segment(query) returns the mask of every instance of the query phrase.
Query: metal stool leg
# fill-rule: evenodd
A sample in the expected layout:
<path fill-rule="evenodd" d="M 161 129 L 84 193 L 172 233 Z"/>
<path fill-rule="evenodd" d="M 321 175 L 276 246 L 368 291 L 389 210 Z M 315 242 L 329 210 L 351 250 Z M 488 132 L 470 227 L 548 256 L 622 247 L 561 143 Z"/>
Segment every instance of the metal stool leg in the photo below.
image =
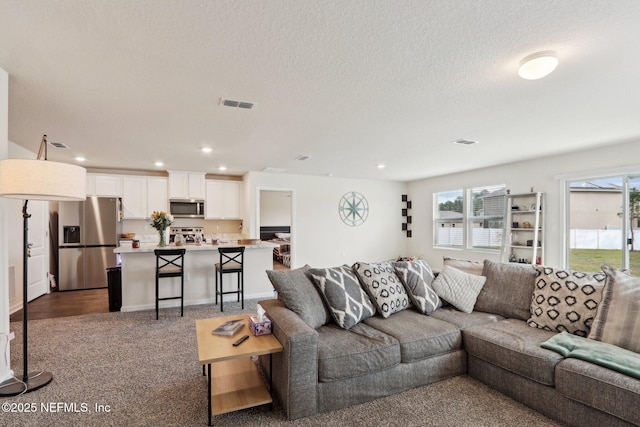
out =
<path fill-rule="evenodd" d="M 223 306 L 223 302 L 224 294 L 223 287 L 224 277 L 223 272 L 221 267 L 220 272 L 220 302 L 221 312 L 223 312 L 224 311 Z"/>
<path fill-rule="evenodd" d="M 160 319 L 159 318 L 159 278 L 157 273 L 156 272 L 155 285 L 155 304 L 156 316 L 156 320 Z"/>

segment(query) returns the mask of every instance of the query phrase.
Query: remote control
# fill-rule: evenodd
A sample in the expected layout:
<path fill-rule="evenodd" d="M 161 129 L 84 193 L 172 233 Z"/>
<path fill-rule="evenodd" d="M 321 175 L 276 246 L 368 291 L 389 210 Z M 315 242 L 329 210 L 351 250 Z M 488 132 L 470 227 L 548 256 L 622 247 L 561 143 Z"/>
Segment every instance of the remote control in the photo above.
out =
<path fill-rule="evenodd" d="M 237 346 L 241 344 L 249 338 L 249 336 L 247 335 L 245 335 L 233 343 L 233 346 Z"/>

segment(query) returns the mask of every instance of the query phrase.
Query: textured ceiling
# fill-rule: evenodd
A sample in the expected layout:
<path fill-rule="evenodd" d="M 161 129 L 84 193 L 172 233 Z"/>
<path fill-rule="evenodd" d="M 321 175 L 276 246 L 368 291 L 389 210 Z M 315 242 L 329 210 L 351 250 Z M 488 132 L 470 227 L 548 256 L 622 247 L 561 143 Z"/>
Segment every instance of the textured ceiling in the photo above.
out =
<path fill-rule="evenodd" d="M 233 175 L 279 167 L 290 173 L 404 181 L 625 141 L 640 141 L 640 1 L 540 0 L 405 0 L 279 0 L 261 1 L 239 0 L 0 0 L 0 66 L 10 74 L 9 103 L 9 140 L 36 152 L 42 135 L 71 146 L 71 150 L 49 149 L 49 159 L 73 163 L 76 155 L 86 156 L 85 167 L 155 170 L 154 161 L 164 161 L 164 169 L 216 172 L 221 164 Z M 535 51 L 556 50 L 561 63 L 553 74 L 543 80 L 527 81 L 516 76 L 519 59 Z M 257 103 L 253 110 L 222 107 L 218 104 L 221 97 Z M 474 146 L 458 146 L 450 142 L 461 137 L 481 141 Z M 205 155 L 198 150 L 207 145 L 214 151 Z M 312 156 L 306 161 L 294 160 L 302 154 Z"/>

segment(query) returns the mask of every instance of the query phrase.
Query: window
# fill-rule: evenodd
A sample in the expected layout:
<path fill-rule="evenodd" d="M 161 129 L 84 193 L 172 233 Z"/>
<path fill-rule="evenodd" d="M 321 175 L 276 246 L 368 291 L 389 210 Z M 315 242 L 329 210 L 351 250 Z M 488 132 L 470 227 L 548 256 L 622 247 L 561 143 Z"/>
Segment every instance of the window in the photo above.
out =
<path fill-rule="evenodd" d="M 463 203 L 463 189 L 437 193 L 434 196 L 434 226 L 434 246 L 455 247 L 459 248 L 463 247 L 463 242 L 464 238 L 463 233 L 464 210 Z"/>
<path fill-rule="evenodd" d="M 505 206 L 505 185 L 498 185 L 474 188 L 454 190 L 434 194 L 434 246 L 458 248 L 466 248 L 490 250 L 500 250 L 502 243 L 504 210 Z"/>
<path fill-rule="evenodd" d="M 640 176 L 621 174 L 617 176 L 605 177 L 597 177 L 567 181 L 568 197 L 568 246 L 567 251 L 569 268 L 584 271 L 599 271 L 602 264 L 608 264 L 616 268 L 630 268 L 632 275 L 637 276 L 640 268 Z"/>
<path fill-rule="evenodd" d="M 500 250 L 502 245 L 505 207 L 505 185 L 480 187 L 468 190 L 470 199 L 468 219 L 469 239 L 469 247 L 476 249 Z"/>

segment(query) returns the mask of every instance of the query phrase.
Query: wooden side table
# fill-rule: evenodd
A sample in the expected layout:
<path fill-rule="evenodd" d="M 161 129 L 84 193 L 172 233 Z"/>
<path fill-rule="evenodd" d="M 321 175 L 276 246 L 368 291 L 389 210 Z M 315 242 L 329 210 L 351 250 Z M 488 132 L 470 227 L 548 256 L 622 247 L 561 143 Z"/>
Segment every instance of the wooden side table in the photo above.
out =
<path fill-rule="evenodd" d="M 283 351 L 283 347 L 273 334 L 255 337 L 248 329 L 249 320 L 247 315 L 231 316 L 197 320 L 196 327 L 198 354 L 200 364 L 207 367 L 208 387 L 208 425 L 211 426 L 212 416 L 261 405 L 273 403 L 270 393 L 271 387 L 271 368 L 269 390 L 265 385 L 259 372 L 253 361 L 252 356 L 271 354 Z M 212 335 L 211 331 L 227 321 L 241 318 L 244 322 L 243 328 L 232 336 Z M 238 346 L 231 345 L 243 335 L 249 335 L 249 339 Z M 212 372 L 212 365 L 215 365 L 215 372 Z"/>

